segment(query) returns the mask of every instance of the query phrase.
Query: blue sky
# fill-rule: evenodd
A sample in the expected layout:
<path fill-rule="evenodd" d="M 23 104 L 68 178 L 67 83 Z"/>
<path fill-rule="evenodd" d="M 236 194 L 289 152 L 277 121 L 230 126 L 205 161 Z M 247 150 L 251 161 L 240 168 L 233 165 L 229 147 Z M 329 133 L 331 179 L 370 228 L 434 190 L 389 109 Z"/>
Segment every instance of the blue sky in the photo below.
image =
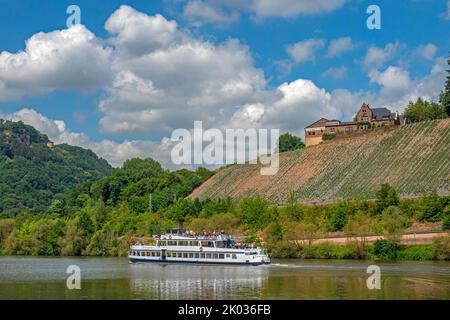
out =
<path fill-rule="evenodd" d="M 436 99 L 445 75 L 445 61 L 450 49 L 450 2 L 445 0 L 373 1 L 332 0 L 328 1 L 282 0 L 271 3 L 267 0 L 235 1 L 207 0 L 151 1 L 18 1 L 0 0 L 0 115 L 29 122 L 45 132 L 57 142 L 67 142 L 92 148 L 115 165 L 132 156 L 155 156 L 164 162 L 166 149 L 162 140 L 178 127 L 191 128 L 194 120 L 203 120 L 207 126 L 223 128 L 237 126 L 272 127 L 302 135 L 303 127 L 319 116 L 348 119 L 363 100 L 374 106 L 385 106 L 400 112 L 409 100 L 422 96 L 429 99 Z M 71 3 L 80 6 L 83 29 L 65 33 L 67 16 L 66 9 Z M 366 26 L 366 7 L 376 3 L 381 9 L 381 30 L 369 30 Z M 32 37 L 34 46 L 26 47 L 25 42 Z M 104 25 L 110 19 L 109 31 Z"/>

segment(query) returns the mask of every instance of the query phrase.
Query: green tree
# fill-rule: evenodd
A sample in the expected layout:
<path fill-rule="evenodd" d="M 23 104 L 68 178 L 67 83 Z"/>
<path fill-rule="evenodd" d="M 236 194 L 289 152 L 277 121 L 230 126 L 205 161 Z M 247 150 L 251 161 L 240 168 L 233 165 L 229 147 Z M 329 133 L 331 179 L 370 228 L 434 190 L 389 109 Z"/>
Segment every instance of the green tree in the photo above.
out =
<path fill-rule="evenodd" d="M 259 229 L 263 229 L 271 220 L 270 216 L 268 203 L 266 199 L 260 196 L 252 198 L 242 198 L 239 203 L 239 213 L 242 221 L 247 225 L 254 228 Z"/>
<path fill-rule="evenodd" d="M 428 120 L 440 119 L 447 118 L 447 113 L 443 105 L 432 101 L 428 101 L 421 99 L 423 98 L 418 98 L 416 102 L 410 102 L 405 110 L 404 115 L 405 118 L 408 123 L 413 123 Z"/>
<path fill-rule="evenodd" d="M 421 200 L 422 207 L 422 211 L 421 220 L 434 222 L 442 219 L 444 208 L 444 203 L 435 190 L 433 191 L 423 194 Z"/>
<path fill-rule="evenodd" d="M 291 133 L 285 133 L 279 136 L 279 153 L 283 152 L 295 150 L 300 149 L 305 147 L 305 146 L 300 137 L 295 136 L 290 134 Z"/>
<path fill-rule="evenodd" d="M 447 116 L 450 116 L 450 69 L 448 69 L 447 72 L 448 74 L 446 79 L 445 86 L 444 90 L 441 92 L 440 97 L 440 102 L 444 108 L 447 114 Z M 450 67 L 450 57 L 447 61 L 447 62 Z"/>
<path fill-rule="evenodd" d="M 376 259 L 385 260 L 395 260 L 398 256 L 398 251 L 400 250 L 400 246 L 398 242 L 389 240 L 382 239 L 380 240 L 376 240 L 371 250 Z"/>
<path fill-rule="evenodd" d="M 397 206 L 400 202 L 400 200 L 396 190 L 388 184 L 386 183 L 387 184 L 382 184 L 380 190 L 377 191 L 376 209 L 377 213 L 381 213 L 384 209 L 390 206 Z"/>

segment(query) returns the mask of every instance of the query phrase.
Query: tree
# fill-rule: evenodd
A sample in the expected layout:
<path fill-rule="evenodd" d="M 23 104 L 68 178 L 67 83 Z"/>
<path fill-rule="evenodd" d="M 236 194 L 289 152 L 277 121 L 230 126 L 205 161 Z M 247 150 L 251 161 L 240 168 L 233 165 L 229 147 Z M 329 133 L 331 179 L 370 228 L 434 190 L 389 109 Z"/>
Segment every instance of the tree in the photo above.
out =
<path fill-rule="evenodd" d="M 305 146 L 300 137 L 295 136 L 290 134 L 291 133 L 285 133 L 279 136 L 279 153 L 283 152 L 295 150 L 300 149 L 305 147 Z"/>
<path fill-rule="evenodd" d="M 432 101 L 428 101 L 421 99 L 423 98 L 418 98 L 416 102 L 410 101 L 404 113 L 405 120 L 409 123 L 413 123 L 428 120 L 440 119 L 447 118 L 447 113 L 443 105 Z"/>
<path fill-rule="evenodd" d="M 265 227 L 269 223 L 271 219 L 268 206 L 268 203 L 266 199 L 260 196 L 252 198 L 242 198 L 239 203 L 239 210 L 240 216 L 242 221 L 249 226 L 257 229 L 261 229 Z"/>
<path fill-rule="evenodd" d="M 436 190 L 423 194 L 421 201 L 423 209 L 422 215 L 420 216 L 421 220 L 434 222 L 435 221 L 441 220 L 443 213 L 444 208 L 444 204 L 437 194 Z"/>
<path fill-rule="evenodd" d="M 377 212 L 380 213 L 386 208 L 390 206 L 396 206 L 399 204 L 400 200 L 396 190 L 388 184 L 382 184 L 380 190 L 377 192 L 376 209 Z"/>
<path fill-rule="evenodd" d="M 443 107 L 444 107 L 448 117 L 449 115 L 450 117 L 450 69 L 447 70 L 448 75 L 446 81 L 444 90 L 441 92 L 440 97 L 440 102 Z M 450 67 L 450 57 L 447 62 Z"/>

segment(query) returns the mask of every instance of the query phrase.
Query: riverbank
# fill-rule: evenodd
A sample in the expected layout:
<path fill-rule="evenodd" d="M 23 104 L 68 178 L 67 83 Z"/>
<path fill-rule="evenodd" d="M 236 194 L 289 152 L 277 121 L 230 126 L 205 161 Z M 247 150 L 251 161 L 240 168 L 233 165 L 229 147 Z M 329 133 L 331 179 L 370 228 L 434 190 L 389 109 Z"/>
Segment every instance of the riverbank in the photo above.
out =
<path fill-rule="evenodd" d="M 412 260 L 416 261 L 423 260 L 445 260 L 450 261 L 450 243 L 448 235 L 446 234 L 441 236 L 437 236 L 433 238 L 431 243 L 423 244 L 403 244 L 397 239 L 378 239 L 372 243 L 365 241 L 358 240 L 357 238 L 351 239 L 344 243 L 322 240 L 324 241 L 313 242 L 317 240 L 305 241 L 282 241 L 268 244 L 268 250 L 271 257 L 276 258 L 324 259 L 342 259 L 373 260 Z"/>

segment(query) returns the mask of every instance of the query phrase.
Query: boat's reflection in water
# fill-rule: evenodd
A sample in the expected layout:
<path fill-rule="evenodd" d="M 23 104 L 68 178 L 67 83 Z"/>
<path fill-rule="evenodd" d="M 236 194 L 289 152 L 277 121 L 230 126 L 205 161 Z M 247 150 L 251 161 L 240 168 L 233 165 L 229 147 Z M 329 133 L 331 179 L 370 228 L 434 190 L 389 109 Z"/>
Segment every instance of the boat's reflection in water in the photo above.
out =
<path fill-rule="evenodd" d="M 152 299 L 258 299 L 261 295 L 261 291 L 265 282 L 268 280 L 269 271 L 267 266 L 236 266 L 214 265 L 150 264 L 143 263 L 130 265 L 130 274 L 131 288 L 136 298 Z"/>

